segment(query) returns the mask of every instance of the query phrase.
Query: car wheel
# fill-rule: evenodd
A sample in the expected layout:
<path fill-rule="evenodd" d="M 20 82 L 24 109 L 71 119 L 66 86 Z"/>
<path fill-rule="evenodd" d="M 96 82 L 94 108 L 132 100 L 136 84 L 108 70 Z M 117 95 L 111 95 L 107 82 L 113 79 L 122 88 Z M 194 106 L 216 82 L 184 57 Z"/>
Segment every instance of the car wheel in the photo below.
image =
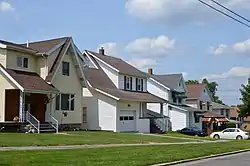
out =
<path fill-rule="evenodd" d="M 216 134 L 216 135 L 213 136 L 214 139 L 220 139 L 220 136 Z"/>
<path fill-rule="evenodd" d="M 242 140 L 244 138 L 241 136 L 237 136 L 236 139 L 238 140 Z"/>

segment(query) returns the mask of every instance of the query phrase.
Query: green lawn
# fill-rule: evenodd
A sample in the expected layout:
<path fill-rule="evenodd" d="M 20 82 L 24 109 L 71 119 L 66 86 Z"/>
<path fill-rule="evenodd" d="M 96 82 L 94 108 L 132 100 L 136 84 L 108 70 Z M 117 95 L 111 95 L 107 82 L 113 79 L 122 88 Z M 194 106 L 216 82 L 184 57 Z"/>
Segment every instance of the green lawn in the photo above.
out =
<path fill-rule="evenodd" d="M 204 137 L 192 136 L 186 135 L 176 132 L 174 132 L 172 131 L 167 133 L 164 135 L 177 137 L 186 138 L 200 139 L 203 140 L 214 140 L 214 139 L 209 137 L 209 136 Z"/>
<path fill-rule="evenodd" d="M 234 141 L 230 142 L 216 143 L 189 145 L 174 145 L 158 146 L 136 147 L 103 148 L 91 149 L 64 150 L 58 151 L 16 151 L 0 152 L 1 160 L 0 165 L 25 166 L 29 165 L 36 166 L 60 166 L 64 165 L 77 166 L 85 166 L 87 165 L 92 166 L 99 165 L 101 166 L 105 165 L 114 166 L 128 166 L 147 165 L 165 162 L 168 162 L 197 157 L 226 152 L 243 149 L 250 148 L 250 141 Z"/>
<path fill-rule="evenodd" d="M 124 133 L 102 132 L 90 132 L 82 131 L 80 132 L 69 132 L 68 135 L 62 134 L 35 134 L 13 133 L 0 133 L 0 145 L 1 147 L 6 146 L 30 146 L 34 145 L 38 146 L 47 145 L 78 145 L 89 144 L 87 145 L 94 144 L 118 144 L 141 143 L 150 143 L 179 142 L 187 142 L 192 140 L 190 140 L 177 139 L 143 135 L 132 133 Z"/>

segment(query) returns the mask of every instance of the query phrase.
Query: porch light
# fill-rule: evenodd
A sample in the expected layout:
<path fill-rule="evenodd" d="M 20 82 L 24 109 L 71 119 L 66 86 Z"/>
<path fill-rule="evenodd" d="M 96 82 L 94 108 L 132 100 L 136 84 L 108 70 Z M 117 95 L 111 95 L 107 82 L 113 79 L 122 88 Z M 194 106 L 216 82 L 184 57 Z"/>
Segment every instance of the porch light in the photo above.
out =
<path fill-rule="evenodd" d="M 64 117 L 67 117 L 68 113 L 66 112 L 64 112 L 62 113 Z"/>
<path fill-rule="evenodd" d="M 130 103 L 129 105 L 128 103 L 128 107 L 131 107 Z"/>

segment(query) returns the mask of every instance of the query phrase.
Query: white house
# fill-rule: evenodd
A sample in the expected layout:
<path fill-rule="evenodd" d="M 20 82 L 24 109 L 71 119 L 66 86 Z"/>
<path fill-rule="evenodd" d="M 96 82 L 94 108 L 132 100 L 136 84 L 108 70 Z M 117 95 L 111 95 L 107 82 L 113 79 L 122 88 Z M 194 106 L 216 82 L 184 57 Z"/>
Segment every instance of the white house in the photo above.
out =
<path fill-rule="evenodd" d="M 85 50 L 81 59 L 84 64 L 83 70 L 88 86 L 83 88 L 83 103 L 86 109 L 86 128 L 89 130 L 105 130 L 117 132 L 131 131 L 140 132 L 150 132 L 150 128 L 152 131 L 152 126 L 161 125 L 157 119 L 150 120 L 147 115 L 151 113 L 146 110 L 146 103 L 160 103 L 163 105 L 167 101 L 152 94 L 147 91 L 147 75 L 124 61 L 121 59 L 106 55 L 103 48 L 101 48 L 98 53 L 86 50 Z M 158 112 L 162 112 L 160 107 Z M 158 118 L 163 118 L 162 116 Z"/>
<path fill-rule="evenodd" d="M 194 123 L 194 118 L 193 116 L 194 112 L 198 109 L 186 105 L 186 102 L 187 90 L 183 76 L 179 74 L 159 75 L 153 74 L 153 70 L 151 67 L 148 71 L 148 75 L 147 86 L 149 92 L 159 97 L 168 101 L 163 107 L 163 114 L 169 117 L 170 118 L 169 123 L 169 129 L 173 130 L 174 131 L 187 127 L 191 127 Z M 146 105 L 148 109 L 153 111 L 156 112 L 159 110 L 160 104 L 150 103 Z"/>

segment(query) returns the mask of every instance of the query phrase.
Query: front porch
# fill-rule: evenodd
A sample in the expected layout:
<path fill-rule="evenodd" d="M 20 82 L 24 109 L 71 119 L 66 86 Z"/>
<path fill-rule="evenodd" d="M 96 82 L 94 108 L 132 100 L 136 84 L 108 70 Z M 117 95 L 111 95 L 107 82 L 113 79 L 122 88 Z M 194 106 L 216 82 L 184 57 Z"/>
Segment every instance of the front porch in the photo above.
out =
<path fill-rule="evenodd" d="M 52 106 L 52 100 L 58 92 L 56 88 L 44 81 L 38 74 L 34 72 L 22 71 L 11 69 L 6 68 L 0 65 L 0 80 L 1 84 L 0 89 L 0 108 L 1 106 L 0 115 L 0 121 L 6 124 L 17 123 L 24 124 L 28 123 L 39 133 L 42 128 L 52 128 L 58 131 L 58 123 L 56 119 L 51 116 Z"/>
<path fill-rule="evenodd" d="M 6 89 L 5 92 L 5 103 L 4 118 L 5 126 L 16 126 L 13 128 L 17 128 L 19 126 L 16 124 L 20 124 L 20 130 L 23 130 L 23 124 L 29 124 L 34 127 L 37 131 L 39 134 L 42 129 L 46 128 L 48 130 L 58 131 L 58 122 L 51 116 L 52 106 L 51 108 L 52 100 L 52 95 L 49 95 L 45 93 L 38 93 L 22 92 L 21 90 L 17 89 Z M 53 122 L 52 119 L 56 123 L 51 123 Z"/>

